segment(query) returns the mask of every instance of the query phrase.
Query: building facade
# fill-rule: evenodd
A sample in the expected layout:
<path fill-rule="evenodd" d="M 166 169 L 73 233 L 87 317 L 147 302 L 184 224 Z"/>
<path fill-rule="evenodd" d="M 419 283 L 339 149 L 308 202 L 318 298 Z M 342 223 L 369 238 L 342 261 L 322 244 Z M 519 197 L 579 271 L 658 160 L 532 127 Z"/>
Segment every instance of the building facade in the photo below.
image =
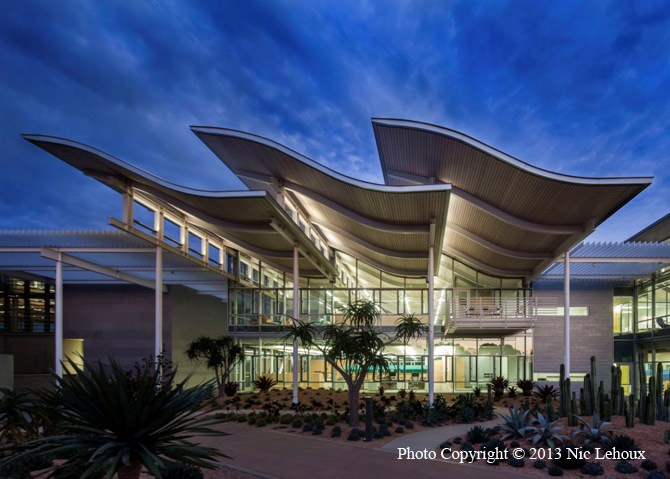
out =
<path fill-rule="evenodd" d="M 595 355 L 604 373 L 615 360 L 627 368 L 626 385 L 635 383 L 632 365 L 638 352 L 647 351 L 646 361 L 670 361 L 670 348 L 664 344 L 666 261 L 670 264 L 662 239 L 646 268 L 603 274 L 569 273 L 570 261 L 602 261 L 602 267 L 621 261 L 600 250 L 598 260 L 579 252 L 583 241 L 595 228 L 651 183 L 651 178 L 575 178 L 535 168 L 460 133 L 437 126 L 402 120 L 374 119 L 373 128 L 382 164 L 384 184 L 366 183 L 331 170 L 279 144 L 245 132 L 207 127 L 192 127 L 195 134 L 250 188 L 245 192 L 205 192 L 174 185 L 86 145 L 52 137 L 28 135 L 26 139 L 121 194 L 121 216 L 110 220 L 111 232 L 0 232 L 0 311 L 4 353 L 16 355 L 16 374 L 38 374 L 75 351 L 91 360 L 116 357 L 128 364 L 163 350 L 184 371 L 191 369 L 183 350 L 197 336 L 230 334 L 244 346 L 246 356 L 234 376 L 247 389 L 258 375 L 269 374 L 286 387 L 292 384 L 295 369 L 302 387 L 344 387 L 342 380 L 317 351 L 298 349 L 283 338 L 295 318 L 319 325 L 341 322 L 341 306 L 359 299 L 372 300 L 380 310 L 379 329 L 390 334 L 399 316 L 413 313 L 429 326 L 427 337 L 386 348 L 392 367 L 382 375 L 372 374 L 365 388 L 412 389 L 433 393 L 468 391 L 497 377 L 555 381 L 559 364 L 568 358 L 575 381 L 587 371 L 590 355 Z M 39 362 L 22 356 L 27 340 L 42 357 Z"/>

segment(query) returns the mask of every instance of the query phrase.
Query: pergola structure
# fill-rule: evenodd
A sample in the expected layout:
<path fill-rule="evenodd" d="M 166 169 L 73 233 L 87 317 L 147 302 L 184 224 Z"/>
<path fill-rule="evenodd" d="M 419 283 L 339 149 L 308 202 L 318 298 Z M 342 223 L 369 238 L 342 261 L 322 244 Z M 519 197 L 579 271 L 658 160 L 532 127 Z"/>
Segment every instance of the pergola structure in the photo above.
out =
<path fill-rule="evenodd" d="M 233 192 L 195 190 L 168 182 L 91 147 L 65 139 L 36 135 L 25 135 L 27 140 L 124 195 L 124 218 L 111 224 L 135 235 L 132 206 L 135 195 L 145 196 L 164 206 L 166 214 L 185 231 L 191 224 L 252 254 L 280 270 L 294 273 L 294 311 L 298 311 L 298 278 L 302 275 L 333 279 L 337 272 L 332 260 L 335 251 L 342 251 L 389 273 L 428 278 L 429 357 L 433 358 L 434 312 L 434 279 L 442 255 L 453 257 L 486 274 L 531 280 L 591 233 L 593 229 L 650 184 L 652 178 L 583 178 L 559 174 L 533 167 L 461 133 L 437 126 L 407 120 L 373 119 L 373 123 L 385 184 L 365 182 L 337 173 L 276 142 L 249 133 L 213 127 L 192 127 L 193 132 L 247 185 L 251 191 Z M 309 225 L 297 224 L 286 210 L 290 204 L 309 220 Z M 428 363 L 430 401 L 433 395 L 432 363 Z M 319 248 L 317 236 L 328 246 Z M 164 240 L 157 227 L 158 242 Z M 569 307 L 564 321 L 569 325 Z"/>
<path fill-rule="evenodd" d="M 159 356 L 163 347 L 163 294 L 167 285 L 184 285 L 200 293 L 217 297 L 223 301 L 227 299 L 226 281 L 228 276 L 225 272 L 176 249 L 162 246 L 149 239 L 145 239 L 120 231 L 94 231 L 2 230 L 0 234 L 0 271 L 12 272 L 17 271 L 24 275 L 53 279 L 55 287 L 55 370 L 58 375 L 62 375 L 63 331 L 63 287 L 67 284 L 120 284 L 129 283 L 155 290 L 155 316 L 154 353 Z"/>

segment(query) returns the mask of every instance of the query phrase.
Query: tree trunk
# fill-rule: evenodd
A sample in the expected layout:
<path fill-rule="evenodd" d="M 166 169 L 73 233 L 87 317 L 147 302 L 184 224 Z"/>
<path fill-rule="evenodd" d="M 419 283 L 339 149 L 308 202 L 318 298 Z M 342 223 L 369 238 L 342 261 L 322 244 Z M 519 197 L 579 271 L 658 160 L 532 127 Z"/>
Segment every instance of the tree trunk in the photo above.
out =
<path fill-rule="evenodd" d="M 349 425 L 353 427 L 357 427 L 360 423 L 359 416 L 359 404 L 360 388 L 356 388 L 354 384 L 348 382 L 348 386 L 349 410 Z"/>
<path fill-rule="evenodd" d="M 142 463 L 138 460 L 133 460 L 130 465 L 124 466 L 118 471 L 117 475 L 118 479 L 139 479 L 142 467 Z"/>

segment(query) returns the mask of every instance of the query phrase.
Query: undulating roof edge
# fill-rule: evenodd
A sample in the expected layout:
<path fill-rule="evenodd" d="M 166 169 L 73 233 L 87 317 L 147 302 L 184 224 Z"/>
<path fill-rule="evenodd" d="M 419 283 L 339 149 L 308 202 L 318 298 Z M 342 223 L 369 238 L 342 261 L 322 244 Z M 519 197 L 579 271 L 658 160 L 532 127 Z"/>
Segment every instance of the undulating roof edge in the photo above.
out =
<path fill-rule="evenodd" d="M 373 125 L 412 129 L 436 134 L 457 140 L 483 152 L 500 161 L 508 164 L 526 172 L 544 178 L 568 183 L 590 185 L 608 185 L 629 184 L 650 185 L 654 177 L 643 176 L 639 177 L 584 177 L 559 173 L 534 166 L 499 150 L 468 135 L 452 129 L 429 123 L 417 121 L 391 118 L 372 118 Z M 387 168 L 383 158 L 380 158 L 385 181 L 387 181 Z"/>

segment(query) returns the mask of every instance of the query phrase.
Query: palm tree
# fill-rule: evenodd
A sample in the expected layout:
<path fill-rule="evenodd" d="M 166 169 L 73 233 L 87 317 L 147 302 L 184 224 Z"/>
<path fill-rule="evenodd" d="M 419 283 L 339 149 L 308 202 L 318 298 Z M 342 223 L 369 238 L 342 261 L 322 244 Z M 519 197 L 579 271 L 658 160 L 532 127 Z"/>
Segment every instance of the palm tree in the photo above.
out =
<path fill-rule="evenodd" d="M 244 360 L 244 352 L 242 347 L 235 342 L 234 338 L 224 335 L 216 339 L 204 336 L 199 337 L 191 342 L 186 351 L 187 357 L 191 360 L 204 360 L 207 368 L 214 370 L 218 396 L 221 397 L 225 396 L 224 387 L 235 365 Z"/>
<path fill-rule="evenodd" d="M 406 368 L 407 346 L 410 340 L 419 338 L 428 332 L 428 326 L 422 323 L 420 319 L 416 317 L 413 313 L 406 313 L 396 320 L 395 335 L 395 340 L 400 341 L 403 345 L 404 350 L 403 365 L 403 376 L 406 381 Z"/>
<path fill-rule="evenodd" d="M 1 461 L 0 465 L 46 453 L 72 453 L 54 475 L 61 477 L 90 477 L 95 471 L 104 470 L 108 479 L 118 472 L 118 479 L 138 479 L 142 466 L 159 479 L 171 461 L 212 469 L 216 467 L 215 458 L 226 456 L 218 450 L 198 445 L 189 440 L 196 435 L 226 435 L 208 427 L 220 421 L 199 408 L 211 393 L 211 383 L 187 388 L 188 377 L 179 383 L 175 383 L 176 370 L 165 372 L 148 362 L 132 371 L 124 371 L 116 361 L 110 360 L 109 367 L 84 362 L 83 368 L 68 359 L 68 369 L 75 373 L 59 377 L 53 374 L 57 388 L 38 391 L 37 405 L 56 433 L 25 442 L 14 447 L 13 454 Z"/>

